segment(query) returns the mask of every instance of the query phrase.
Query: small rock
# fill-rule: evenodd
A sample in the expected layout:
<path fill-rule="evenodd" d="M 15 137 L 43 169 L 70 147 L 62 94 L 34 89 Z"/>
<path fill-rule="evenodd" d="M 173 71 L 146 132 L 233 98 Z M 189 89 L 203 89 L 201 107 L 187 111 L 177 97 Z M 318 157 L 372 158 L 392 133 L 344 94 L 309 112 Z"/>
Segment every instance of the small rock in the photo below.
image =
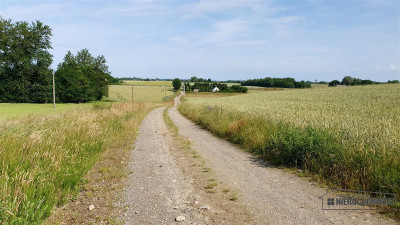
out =
<path fill-rule="evenodd" d="M 176 207 L 172 208 L 177 210 L 178 208 L 178 206 L 174 206 Z"/>
<path fill-rule="evenodd" d="M 135 214 L 139 214 L 139 212 L 137 211 L 135 211 Z"/>
<path fill-rule="evenodd" d="M 273 182 L 277 182 L 279 180 L 273 180 Z"/>
<path fill-rule="evenodd" d="M 91 211 L 96 207 L 94 205 L 90 205 L 88 209 Z"/>
<path fill-rule="evenodd" d="M 194 201 L 194 203 L 196 206 L 199 202 L 198 201 Z"/>
<path fill-rule="evenodd" d="M 302 170 L 297 170 L 297 172 L 302 172 Z"/>
<path fill-rule="evenodd" d="M 301 208 L 305 208 L 304 204 L 303 206 L 302 204 Z"/>
<path fill-rule="evenodd" d="M 210 210 L 210 206 L 206 205 L 202 206 L 198 209 L 201 209 Z"/>
<path fill-rule="evenodd" d="M 186 218 L 183 216 L 177 216 L 175 220 L 179 222 L 184 221 Z"/>

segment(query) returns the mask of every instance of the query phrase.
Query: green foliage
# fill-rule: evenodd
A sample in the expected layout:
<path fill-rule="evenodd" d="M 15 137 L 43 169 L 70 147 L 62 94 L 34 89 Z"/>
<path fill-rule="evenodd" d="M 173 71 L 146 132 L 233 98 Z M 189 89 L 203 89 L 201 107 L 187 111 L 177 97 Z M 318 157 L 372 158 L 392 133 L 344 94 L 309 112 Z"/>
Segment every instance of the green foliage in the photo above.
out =
<path fill-rule="evenodd" d="M 210 82 L 196 82 L 192 85 L 191 86 L 189 82 L 185 83 L 185 87 L 187 92 L 193 91 L 195 89 L 199 89 L 200 92 L 211 92 L 215 86 L 216 87 L 219 89 L 219 92 L 223 92 L 234 93 L 236 92 L 245 93 L 249 90 L 245 87 L 240 85 L 233 85 L 229 87 L 226 83 L 222 83 L 216 82 L 211 83 L 211 79 Z"/>
<path fill-rule="evenodd" d="M 49 68 L 52 62 L 52 55 L 47 51 L 51 48 L 50 38 L 52 34 L 50 27 L 39 21 L 33 22 L 30 24 L 27 22 L 18 22 L 14 23 L 10 20 L 5 20 L 0 17 L 0 56 L 1 60 L 0 65 L 0 102 L 29 103 L 43 103 L 51 101 L 51 78 L 52 72 Z"/>
<path fill-rule="evenodd" d="M 228 92 L 235 92 L 246 93 L 248 90 L 248 88 L 240 85 L 232 85 L 232 86 L 228 88 Z"/>
<path fill-rule="evenodd" d="M 340 85 L 340 81 L 336 80 L 334 80 L 328 83 L 330 84 L 327 86 L 332 87 L 337 87 L 335 86 Z"/>
<path fill-rule="evenodd" d="M 267 78 L 255 79 L 250 79 L 246 81 L 241 82 L 242 87 L 243 86 L 251 86 L 270 87 L 293 88 L 311 88 L 311 83 L 309 82 L 302 81 L 298 82 L 293 78 L 275 78 L 265 77 Z"/>
<path fill-rule="evenodd" d="M 388 80 L 388 83 L 400 83 L 400 81 L 398 80 Z"/>
<path fill-rule="evenodd" d="M 175 90 L 179 90 L 181 86 L 181 81 L 177 78 L 175 78 L 172 82 L 174 89 Z"/>
<path fill-rule="evenodd" d="M 101 100 L 103 96 L 108 96 L 108 84 L 112 78 L 106 64 L 106 59 L 102 55 L 95 58 L 91 55 L 87 49 L 83 49 L 75 56 L 69 51 L 64 58 L 64 61 L 58 65 L 57 71 L 55 72 L 56 94 L 57 100 L 61 102 L 70 102 L 79 103 L 91 101 Z"/>
<path fill-rule="evenodd" d="M 367 85 L 374 84 L 378 84 L 380 83 L 375 81 L 369 80 L 365 80 L 358 78 L 354 78 L 350 76 L 345 76 L 340 84 L 349 86 L 349 85 L 353 86 L 358 85 Z M 330 83 L 335 82 L 336 82 L 336 80 L 335 80 Z M 332 85 L 335 86 L 337 85 Z"/>
<path fill-rule="evenodd" d="M 345 76 L 342 80 L 341 84 L 344 85 L 352 85 L 354 81 L 354 80 L 355 79 L 350 76 Z"/>

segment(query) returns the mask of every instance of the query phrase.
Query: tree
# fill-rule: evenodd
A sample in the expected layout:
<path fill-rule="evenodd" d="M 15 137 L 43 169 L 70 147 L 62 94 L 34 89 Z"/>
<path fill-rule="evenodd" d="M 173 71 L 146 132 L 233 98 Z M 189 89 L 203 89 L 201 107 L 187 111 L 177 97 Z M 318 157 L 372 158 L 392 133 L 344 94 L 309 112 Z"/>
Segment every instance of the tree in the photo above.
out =
<path fill-rule="evenodd" d="M 26 22 L 18 22 L 14 23 L 10 20 L 5 20 L 0 17 L 0 102 L 9 102 L 42 103 L 51 101 L 51 78 L 52 72 L 49 68 L 52 62 L 52 56 L 48 51 L 51 47 L 50 37 L 52 36 L 51 28 L 38 21 L 30 23 Z"/>
<path fill-rule="evenodd" d="M 172 83 L 174 88 L 174 90 L 179 90 L 181 86 L 181 81 L 177 78 L 175 78 Z"/>
<path fill-rule="evenodd" d="M 344 85 L 353 85 L 354 81 L 354 80 L 355 79 L 350 76 L 345 76 L 342 80 L 341 84 Z"/>
<path fill-rule="evenodd" d="M 57 71 L 55 72 L 56 88 L 56 95 L 58 100 L 62 102 L 69 102 L 78 103 L 99 100 L 104 96 L 108 96 L 108 86 L 109 80 L 113 79 L 111 76 L 107 66 L 105 57 L 101 55 L 95 58 L 91 55 L 87 49 L 83 49 L 75 56 L 69 51 L 64 58 L 64 61 L 58 65 Z"/>
<path fill-rule="evenodd" d="M 336 80 L 332 80 L 334 81 L 329 82 L 328 86 L 331 87 L 335 87 L 340 84 L 340 81 Z"/>
<path fill-rule="evenodd" d="M 192 78 L 191 76 L 190 82 L 197 82 L 198 80 L 199 79 L 195 76 L 193 76 Z"/>

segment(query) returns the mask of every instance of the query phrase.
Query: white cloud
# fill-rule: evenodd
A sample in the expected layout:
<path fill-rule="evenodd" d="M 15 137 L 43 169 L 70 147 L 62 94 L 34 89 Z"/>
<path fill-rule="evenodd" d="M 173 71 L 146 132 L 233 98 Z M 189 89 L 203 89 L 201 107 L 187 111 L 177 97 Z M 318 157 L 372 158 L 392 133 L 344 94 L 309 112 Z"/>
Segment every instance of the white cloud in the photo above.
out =
<path fill-rule="evenodd" d="M 240 10 L 244 10 L 257 11 L 265 13 L 272 13 L 282 9 L 278 7 L 272 7 L 269 1 L 250 0 L 246 1 L 237 1 L 233 0 L 229 1 L 217 1 L 201 0 L 197 2 L 188 3 L 182 6 L 180 10 L 183 14 L 183 18 L 188 18 L 205 17 L 209 14 L 228 14 L 233 11 Z"/>
<path fill-rule="evenodd" d="M 390 69 L 393 70 L 398 70 L 398 66 L 397 68 L 393 63 L 390 63 Z"/>
<path fill-rule="evenodd" d="M 375 68 L 375 70 L 381 71 L 385 71 L 390 70 L 395 71 L 400 70 L 400 65 L 396 66 L 395 64 L 391 63 L 390 63 L 386 66 L 377 65 Z"/>
<path fill-rule="evenodd" d="M 65 3 L 55 3 L 49 2 L 51 3 L 45 3 L 35 5 L 27 6 L 23 6 L 19 5 L 6 7 L 1 7 L 0 11 L 0 15 L 5 19 L 11 19 L 14 21 L 29 20 L 27 21 L 38 20 L 38 19 L 42 20 L 45 18 L 63 15 L 65 15 L 65 9 L 70 5 Z"/>
<path fill-rule="evenodd" d="M 161 5 L 159 1 L 156 2 L 152 0 L 143 0 L 139 1 L 135 1 L 125 2 L 125 1 L 113 3 L 113 6 L 107 7 L 96 12 L 94 13 L 97 14 L 114 14 L 126 16 L 131 17 L 150 16 L 153 15 L 166 15 L 171 12 L 167 7 L 162 4 Z"/>
<path fill-rule="evenodd" d="M 296 22 L 304 20 L 304 18 L 303 17 L 295 16 L 284 16 L 286 17 L 282 17 L 268 18 L 264 20 L 267 22 L 273 24 L 279 24 L 279 25 L 283 24 L 287 24 Z"/>
<path fill-rule="evenodd" d="M 243 20 L 233 20 L 229 21 L 217 22 L 214 26 L 216 30 L 205 37 L 203 40 L 206 43 L 216 43 L 228 41 L 233 36 L 238 34 L 245 30 L 247 26 L 247 22 Z"/>
<path fill-rule="evenodd" d="M 189 39 L 185 37 L 179 36 L 174 36 L 169 39 L 173 44 L 178 45 L 185 45 L 189 43 Z"/>

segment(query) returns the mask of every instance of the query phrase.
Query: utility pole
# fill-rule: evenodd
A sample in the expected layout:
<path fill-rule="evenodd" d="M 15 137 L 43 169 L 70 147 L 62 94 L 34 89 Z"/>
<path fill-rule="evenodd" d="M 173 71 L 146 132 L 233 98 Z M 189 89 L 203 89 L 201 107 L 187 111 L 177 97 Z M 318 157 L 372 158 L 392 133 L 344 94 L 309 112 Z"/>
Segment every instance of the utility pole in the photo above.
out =
<path fill-rule="evenodd" d="M 55 83 L 54 72 L 52 72 L 52 76 L 53 88 L 53 110 L 55 110 Z"/>

